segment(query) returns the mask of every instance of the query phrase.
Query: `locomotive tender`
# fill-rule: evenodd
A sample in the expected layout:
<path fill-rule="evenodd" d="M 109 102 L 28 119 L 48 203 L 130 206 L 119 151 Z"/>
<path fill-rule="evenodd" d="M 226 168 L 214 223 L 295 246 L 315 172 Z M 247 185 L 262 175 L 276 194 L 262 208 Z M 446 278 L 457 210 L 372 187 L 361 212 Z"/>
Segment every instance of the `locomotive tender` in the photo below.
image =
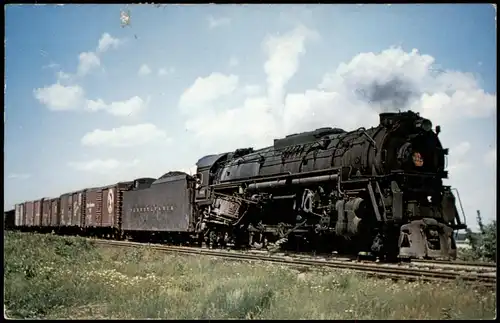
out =
<path fill-rule="evenodd" d="M 336 128 L 324 128 L 275 139 L 273 146 L 257 150 L 246 148 L 221 154 L 205 156 L 197 161 L 197 175 L 191 176 L 182 172 L 170 172 L 156 180 L 147 178 L 117 184 L 111 188 L 83 189 L 72 202 L 86 205 L 78 209 L 81 214 L 75 221 L 61 221 L 62 208 L 53 204 L 63 205 L 63 197 L 36 205 L 42 215 L 45 204 L 54 210 L 47 213 L 48 221 L 28 222 L 25 210 L 30 202 L 16 205 L 15 226 L 26 229 L 26 222 L 31 227 L 40 227 L 41 223 L 65 232 L 69 222 L 83 234 L 95 234 L 97 229 L 107 229 L 115 238 L 140 237 L 174 238 L 183 242 L 193 242 L 214 247 L 232 246 L 239 248 L 307 248 L 319 251 L 359 254 L 370 254 L 385 259 L 410 258 L 456 259 L 456 246 L 452 232 L 466 227 L 459 217 L 451 188 L 442 184 L 446 177 L 445 160 L 448 150 L 443 148 L 438 137 L 440 126 L 433 131 L 431 122 L 415 113 L 408 111 L 396 113 L 380 113 L 380 124 L 368 129 L 360 128 L 351 132 Z M 113 211 L 112 220 L 105 225 L 101 219 L 106 210 Z M 100 197 L 90 204 L 87 198 L 92 191 Z"/>

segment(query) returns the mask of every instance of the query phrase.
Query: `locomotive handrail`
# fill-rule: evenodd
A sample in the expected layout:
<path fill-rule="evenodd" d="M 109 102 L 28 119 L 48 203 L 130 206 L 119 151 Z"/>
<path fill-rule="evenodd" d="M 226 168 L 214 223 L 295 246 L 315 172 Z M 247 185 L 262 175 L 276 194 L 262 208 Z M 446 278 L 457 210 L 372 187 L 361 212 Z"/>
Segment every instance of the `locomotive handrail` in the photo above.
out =
<path fill-rule="evenodd" d="M 281 175 L 272 175 L 267 177 L 263 176 L 253 177 L 245 177 L 244 179 L 240 179 L 236 181 L 232 181 L 230 180 L 222 183 L 207 185 L 211 188 L 230 187 L 248 182 L 257 182 L 260 180 L 266 181 L 265 180 L 280 178 L 292 175 L 292 174 L 289 170 L 288 172 L 280 173 Z"/>
<path fill-rule="evenodd" d="M 316 183 L 320 182 L 337 181 L 341 177 L 337 174 L 329 174 L 325 175 L 322 175 L 310 177 L 300 178 L 290 179 L 292 178 L 286 178 L 261 182 L 259 183 L 252 183 L 248 185 L 247 189 L 251 190 L 255 190 L 267 188 L 274 188 L 281 187 L 289 185 L 300 185 Z"/>
<path fill-rule="evenodd" d="M 253 204 L 258 204 L 257 202 L 250 200 L 246 199 L 236 196 L 229 195 L 218 192 L 214 192 L 214 195 L 216 195 L 228 198 L 236 199 L 241 200 L 248 203 Z"/>
<path fill-rule="evenodd" d="M 342 176 L 339 176 L 337 182 L 337 187 L 338 193 L 339 193 L 341 197 L 342 195 L 343 197 L 344 193 L 341 189 L 342 180 Z M 343 166 L 342 165 L 340 169 L 342 170 Z"/>
<path fill-rule="evenodd" d="M 370 140 L 373 145 L 374 150 L 377 151 L 376 143 L 374 139 L 366 132 L 366 128 L 362 127 L 357 129 L 357 132 L 361 131 L 363 135 L 364 135 Z"/>
<path fill-rule="evenodd" d="M 436 173 L 426 172 L 410 172 L 403 170 L 391 170 L 391 173 L 394 174 L 399 174 L 409 176 L 421 176 L 436 177 L 437 175 Z"/>
<path fill-rule="evenodd" d="M 303 159 L 303 157 L 299 158 L 287 158 L 287 162 L 295 162 L 302 161 Z M 246 160 L 243 162 L 239 163 L 239 165 L 253 163 L 257 162 L 254 160 Z M 265 164 L 268 166 L 274 166 L 283 164 L 280 162 L 275 163 Z M 282 156 L 282 154 L 275 154 L 277 155 L 267 156 L 270 157 L 275 157 Z M 330 158 L 330 156 L 320 156 L 322 157 L 317 157 L 318 159 L 325 158 Z M 228 161 L 222 166 L 225 167 L 232 161 Z"/>
<path fill-rule="evenodd" d="M 461 200 L 458 190 L 459 189 L 453 188 L 452 187 L 451 191 L 455 191 L 457 195 L 459 203 L 460 208 L 462 212 L 463 219 L 463 221 L 464 219 L 463 224 L 466 225 L 466 218 L 464 210 L 462 204 Z"/>

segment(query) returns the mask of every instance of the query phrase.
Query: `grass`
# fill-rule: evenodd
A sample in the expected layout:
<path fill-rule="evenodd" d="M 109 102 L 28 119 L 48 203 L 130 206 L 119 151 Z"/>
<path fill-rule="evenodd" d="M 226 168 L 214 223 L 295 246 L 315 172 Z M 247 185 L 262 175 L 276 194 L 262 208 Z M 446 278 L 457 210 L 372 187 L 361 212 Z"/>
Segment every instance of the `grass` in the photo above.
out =
<path fill-rule="evenodd" d="M 494 291 L 464 286 L 459 282 L 449 283 L 397 282 L 366 277 L 345 271 L 302 271 L 274 264 L 224 261 L 209 257 L 168 255 L 144 248 L 136 249 L 100 248 L 81 238 L 58 237 L 49 235 L 25 234 L 9 232 L 4 236 L 4 253 L 5 303 L 7 316 L 11 318 L 76 319 L 102 319 L 106 318 L 127 319 L 155 318 L 178 319 L 425 319 L 493 319 L 496 315 L 496 295 Z"/>

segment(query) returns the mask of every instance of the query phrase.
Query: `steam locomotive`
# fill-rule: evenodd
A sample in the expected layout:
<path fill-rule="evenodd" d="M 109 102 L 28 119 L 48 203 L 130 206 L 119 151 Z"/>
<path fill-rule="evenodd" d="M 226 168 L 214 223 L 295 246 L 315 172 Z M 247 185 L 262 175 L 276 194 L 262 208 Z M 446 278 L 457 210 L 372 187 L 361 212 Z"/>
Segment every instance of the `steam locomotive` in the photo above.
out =
<path fill-rule="evenodd" d="M 222 247 L 267 249 L 296 248 L 347 254 L 366 254 L 386 259 L 407 258 L 455 259 L 456 248 L 453 231 L 467 227 L 461 220 L 455 204 L 455 197 L 450 187 L 442 184 L 447 176 L 445 161 L 448 150 L 443 148 L 438 137 L 441 129 L 437 125 L 434 132 L 430 120 L 421 117 L 416 112 L 380 113 L 380 124 L 374 127 L 347 131 L 337 128 L 323 128 L 275 139 L 272 146 L 257 150 L 245 148 L 225 153 L 205 156 L 196 162 L 197 170 L 195 177 L 182 172 L 170 172 L 157 179 L 141 179 L 115 185 L 112 194 L 114 199 L 106 198 L 106 189 L 84 189 L 71 201 L 85 205 L 78 209 L 81 214 L 72 224 L 80 229 L 80 234 L 95 234 L 96 227 L 112 229 L 115 238 L 155 237 L 168 240 L 174 236 L 179 240 L 215 248 Z M 52 199 L 50 205 L 57 204 L 47 223 L 61 231 L 66 230 L 68 221 L 64 221 L 63 197 Z M 16 204 L 16 226 L 25 227 L 26 210 Z M 114 212 L 108 226 L 103 225 L 104 214 L 109 210 Z M 89 203 L 89 192 L 94 192 L 96 202 Z M 39 202 L 41 215 L 44 203 Z"/>

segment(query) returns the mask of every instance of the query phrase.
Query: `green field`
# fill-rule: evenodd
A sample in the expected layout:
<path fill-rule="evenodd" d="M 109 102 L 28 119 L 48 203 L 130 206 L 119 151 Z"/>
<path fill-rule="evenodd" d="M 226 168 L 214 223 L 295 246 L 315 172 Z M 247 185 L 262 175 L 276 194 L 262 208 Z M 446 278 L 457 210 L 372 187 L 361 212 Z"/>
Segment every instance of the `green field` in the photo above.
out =
<path fill-rule="evenodd" d="M 365 277 L 345 271 L 301 271 L 283 266 L 262 263 L 230 262 L 208 257 L 167 255 L 146 248 L 134 249 L 104 248 L 96 247 L 83 238 L 65 238 L 48 235 L 24 234 L 9 232 L 4 235 L 4 268 L 6 313 L 8 318 L 81 319 L 117 318 L 126 319 L 157 318 L 176 319 L 222 319 L 226 318 L 255 319 L 493 319 L 496 315 L 496 295 L 494 291 L 464 286 L 459 282 L 447 283 L 399 282 Z"/>

